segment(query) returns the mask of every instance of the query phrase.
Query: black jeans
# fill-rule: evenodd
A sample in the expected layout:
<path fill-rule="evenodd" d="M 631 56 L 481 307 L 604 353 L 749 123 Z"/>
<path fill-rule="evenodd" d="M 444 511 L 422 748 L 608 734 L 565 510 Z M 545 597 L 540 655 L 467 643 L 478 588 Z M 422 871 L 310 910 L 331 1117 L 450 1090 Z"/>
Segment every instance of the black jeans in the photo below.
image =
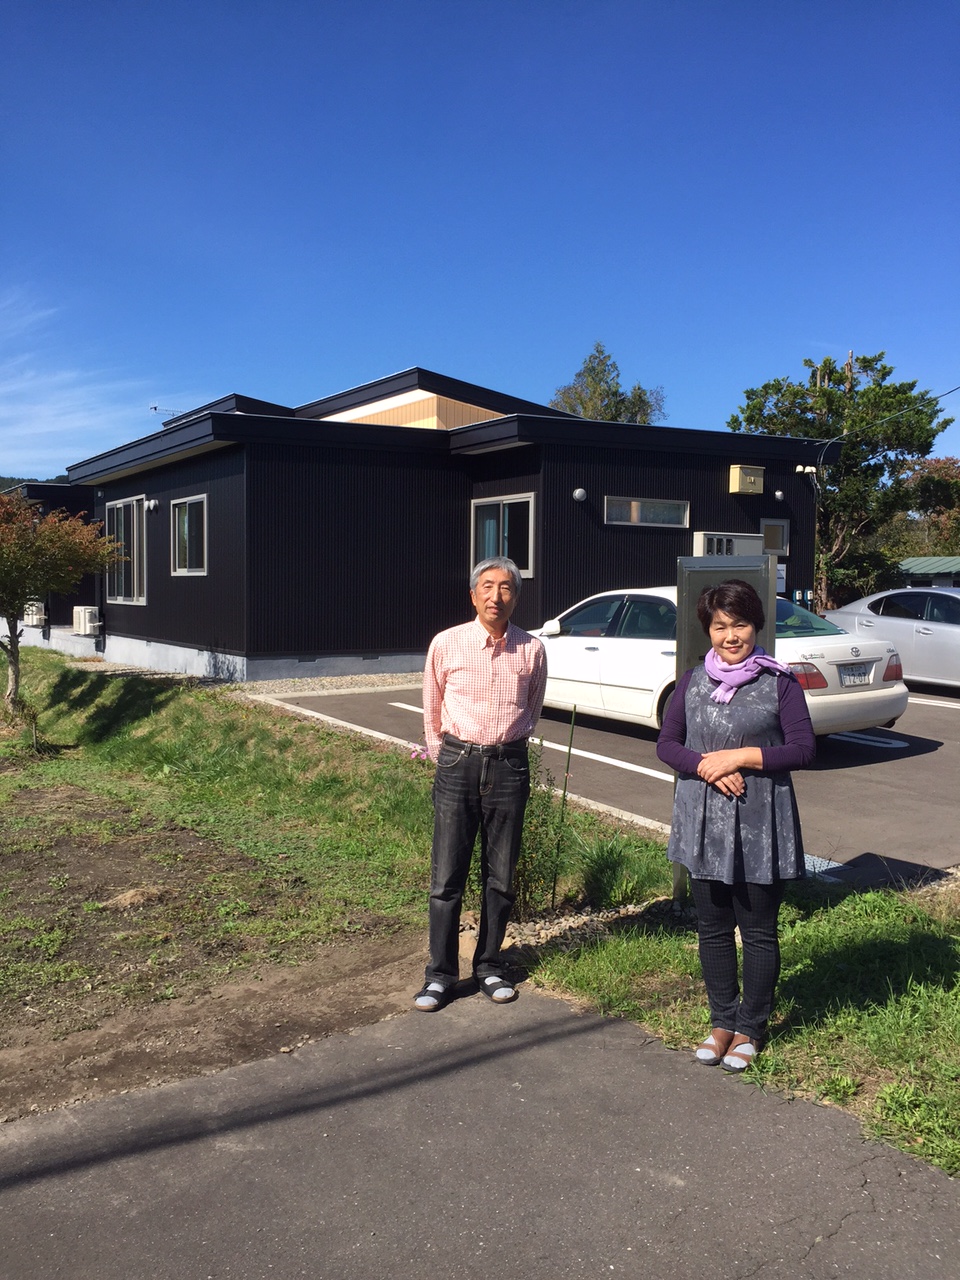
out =
<path fill-rule="evenodd" d="M 464 744 L 452 745 L 445 739 L 439 754 L 433 792 L 435 814 L 429 908 L 430 958 L 425 979 L 449 985 L 459 980 L 459 924 L 462 898 L 478 830 L 480 834 L 482 901 L 478 939 L 473 960 L 473 972 L 480 978 L 500 973 L 499 955 L 514 900 L 513 881 L 521 843 L 524 813 L 530 789 L 529 763 L 525 747 L 505 747 L 502 756 L 486 755 Z"/>
<path fill-rule="evenodd" d="M 756 1040 L 763 1040 L 772 1008 L 780 967 L 778 915 L 783 896 L 783 881 L 769 885 L 746 883 L 726 885 L 721 882 L 691 878 L 691 890 L 698 917 L 699 954 L 710 1008 L 712 1026 L 737 1032 Z M 739 926 L 741 936 L 743 961 L 742 990 L 738 978 L 738 962 L 735 931 Z"/>

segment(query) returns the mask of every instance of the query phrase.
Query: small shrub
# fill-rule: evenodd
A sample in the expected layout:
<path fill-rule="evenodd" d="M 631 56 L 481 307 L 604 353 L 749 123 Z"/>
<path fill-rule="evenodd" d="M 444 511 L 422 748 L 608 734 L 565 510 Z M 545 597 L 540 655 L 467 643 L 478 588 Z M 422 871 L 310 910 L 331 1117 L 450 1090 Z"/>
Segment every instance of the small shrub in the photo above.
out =
<path fill-rule="evenodd" d="M 591 906 L 597 909 L 607 909 L 640 902 L 649 896 L 652 887 L 650 863 L 622 832 L 597 835 L 588 840 L 578 835 L 576 839 L 575 864 L 583 895 Z M 662 867 L 658 865 L 654 879 L 662 879 Z"/>

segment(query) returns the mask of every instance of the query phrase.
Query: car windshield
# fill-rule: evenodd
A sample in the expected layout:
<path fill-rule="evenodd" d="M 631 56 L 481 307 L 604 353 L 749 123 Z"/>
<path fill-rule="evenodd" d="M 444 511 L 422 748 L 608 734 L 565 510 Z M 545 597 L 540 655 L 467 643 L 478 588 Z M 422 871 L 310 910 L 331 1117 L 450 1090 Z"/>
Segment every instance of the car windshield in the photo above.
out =
<path fill-rule="evenodd" d="M 776 638 L 807 637 L 844 634 L 843 630 L 831 622 L 786 599 L 778 598 L 776 608 Z"/>

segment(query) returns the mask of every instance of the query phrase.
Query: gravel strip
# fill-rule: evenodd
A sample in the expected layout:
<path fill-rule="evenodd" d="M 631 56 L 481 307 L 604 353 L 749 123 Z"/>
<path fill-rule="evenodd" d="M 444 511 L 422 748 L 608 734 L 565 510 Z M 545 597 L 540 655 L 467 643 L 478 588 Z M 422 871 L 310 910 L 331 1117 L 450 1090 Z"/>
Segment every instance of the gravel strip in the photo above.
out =
<path fill-rule="evenodd" d="M 364 674 L 252 681 L 230 684 L 229 688 L 251 694 L 290 695 L 383 688 L 422 687 L 422 673 L 418 671 L 407 673 Z"/>
<path fill-rule="evenodd" d="M 150 678 L 179 680 L 183 682 L 222 687 L 234 692 L 273 695 L 292 695 L 383 688 L 409 688 L 422 686 L 423 671 L 403 673 L 360 674 L 236 682 L 232 682 L 138 667 L 128 664 L 106 662 L 98 659 L 73 659 L 67 664 L 78 669 L 113 675 L 134 675 Z"/>

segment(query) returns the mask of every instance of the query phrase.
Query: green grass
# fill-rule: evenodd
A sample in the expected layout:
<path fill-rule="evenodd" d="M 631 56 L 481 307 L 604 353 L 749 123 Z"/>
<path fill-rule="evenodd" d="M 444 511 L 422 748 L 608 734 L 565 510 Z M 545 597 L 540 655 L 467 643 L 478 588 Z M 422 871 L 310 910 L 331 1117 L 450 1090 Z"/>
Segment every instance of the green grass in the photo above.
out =
<path fill-rule="evenodd" d="M 829 893 L 816 886 L 796 886 L 784 906 L 782 937 L 783 966 L 777 1010 L 768 1047 L 751 1070 L 751 1079 L 760 1084 L 851 1109 L 870 1132 L 957 1175 L 960 1168 L 960 886 L 942 891 Z M 535 980 L 591 999 L 602 1012 L 638 1020 L 674 1048 L 692 1049 L 708 1031 L 693 928 L 635 928 L 574 951 L 546 956 Z"/>
<path fill-rule="evenodd" d="M 402 750 L 331 731 L 189 681 L 126 676 L 70 667 L 58 655 L 32 650 L 24 654 L 25 684 L 37 709 L 42 752 L 36 755 L 30 732 L 0 740 L 9 768 L 0 772 L 0 919 L 35 918 L 33 941 L 13 954 L 14 934 L 0 950 L 0 996 L 15 1017 L 16 1002 L 73 974 L 74 986 L 57 994 L 69 1004 L 89 978 L 127 998 L 194 986 L 236 968 L 270 960 L 295 964 L 338 937 L 425 927 L 429 871 L 432 767 Z M 576 889 L 576 878 L 564 874 L 558 800 L 542 785 L 531 800 L 521 875 L 521 908 L 535 914 Z M 113 892 L 160 884 L 165 893 L 136 907 L 140 928 L 119 928 L 116 914 L 100 906 Z M 605 830 L 594 815 L 570 813 L 568 827 L 587 842 Z M 633 853 L 655 865 L 663 888 L 668 881 L 660 847 L 636 840 Z"/>
<path fill-rule="evenodd" d="M 38 717 L 42 753 L 33 752 L 31 732 L 0 738 L 0 1005 L 60 1010 L 87 1018 L 141 1000 L 170 1000 L 229 971 L 267 959 L 295 964 L 338 937 L 425 925 L 429 867 L 431 767 L 403 751 L 331 731 L 184 681 L 123 677 L 69 667 L 56 654 L 25 652 L 25 684 Z M 749 1074 L 758 1083 L 849 1109 L 874 1134 L 957 1175 L 960 1169 L 960 887 L 912 892 L 828 892 L 814 882 L 792 888 L 781 914 L 783 967 L 772 1040 Z M 572 950 L 546 949 L 531 961 L 533 981 L 589 999 L 605 1014 L 638 1020 L 672 1047 L 690 1050 L 708 1028 L 693 926 L 652 907 L 614 934 Z M 598 908 L 668 895 L 670 877 L 662 846 L 569 807 L 561 828 L 557 798 L 541 786 L 530 803 L 521 887 L 528 912 L 587 898 Z M 110 911 L 100 887 L 129 871 L 130 887 L 157 884 L 165 892 L 131 913 Z"/>

